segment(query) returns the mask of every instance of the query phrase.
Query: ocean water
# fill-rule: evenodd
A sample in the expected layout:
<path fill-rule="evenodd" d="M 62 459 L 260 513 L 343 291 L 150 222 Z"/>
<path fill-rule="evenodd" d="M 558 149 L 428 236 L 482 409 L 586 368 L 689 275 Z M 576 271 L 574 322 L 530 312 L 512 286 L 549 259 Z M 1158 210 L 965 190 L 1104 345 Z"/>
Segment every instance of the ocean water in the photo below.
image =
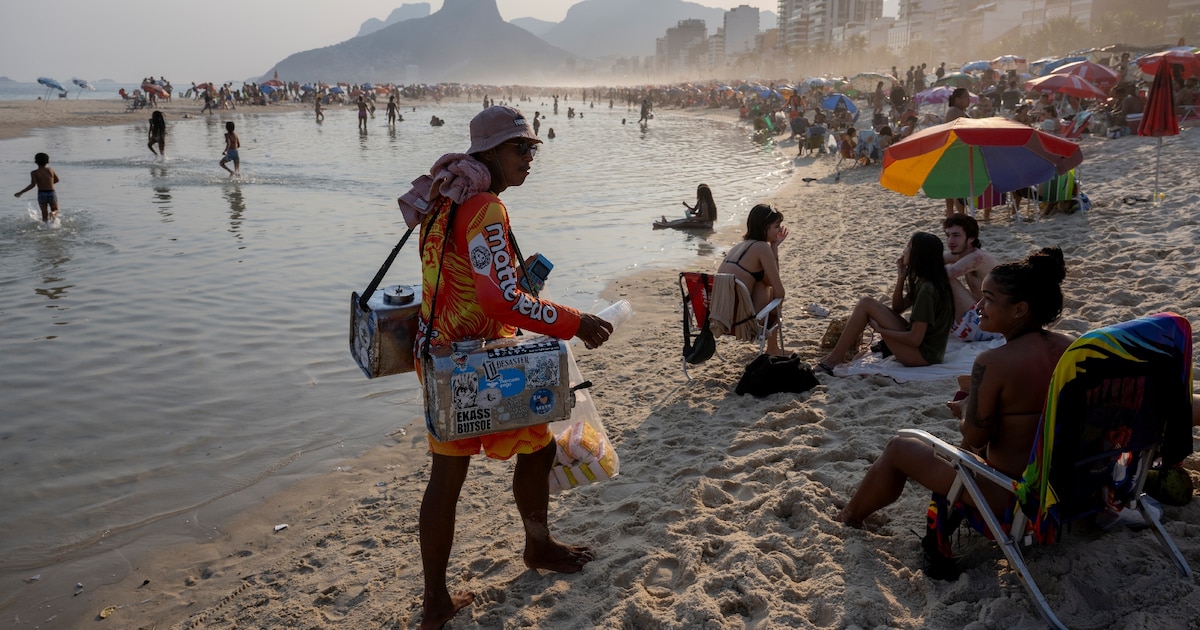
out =
<path fill-rule="evenodd" d="M 420 394 L 412 374 L 366 380 L 347 353 L 349 293 L 364 288 L 404 230 L 395 199 L 443 152 L 462 151 L 467 145 L 467 122 L 479 109 L 473 102 L 422 105 L 394 129 L 387 129 L 382 112 L 357 133 L 351 109 L 332 109 L 318 126 L 308 112 L 170 119 L 166 160 L 155 159 L 146 149 L 146 121 L 120 126 L 36 130 L 32 136 L 0 142 L 0 178 L 7 190 L 0 208 L 0 610 L 20 597 L 20 580 L 65 564 L 82 564 L 147 537 L 211 535 L 212 524 L 226 510 L 262 499 L 274 486 L 305 476 L 331 471 L 338 461 L 390 440 L 398 430 L 420 431 Z M 526 184 L 505 192 L 515 233 L 527 256 L 539 250 L 556 264 L 547 286 L 558 300 L 588 310 L 608 281 L 644 266 L 686 266 L 714 250 L 702 236 L 649 228 L 661 214 L 680 215 L 682 201 L 694 202 L 696 184 L 711 185 L 721 211 L 720 224 L 736 225 L 791 174 L 791 156 L 752 141 L 747 128 L 661 112 L 644 132 L 635 125 L 636 113 L 579 103 L 560 104 L 560 113 L 543 121 L 543 137 L 550 126 L 558 133 L 540 148 Z M 46 151 L 59 177 L 60 226 L 47 228 L 34 218 L 36 196 L 8 197 L 28 182 L 33 154 Z M 231 179 L 219 168 L 225 121 L 235 121 L 242 142 L 242 179 Z M 384 284 L 413 283 L 419 278 L 415 239 L 399 256 Z M 567 104 L 584 113 L 571 121 L 565 115 Z M 443 127 L 430 127 L 430 115 L 446 119 Z M 520 104 L 528 115 L 540 102 Z"/>
<path fill-rule="evenodd" d="M 122 87 L 129 93 L 136 89 L 140 89 L 140 84 L 118 83 L 107 81 L 103 82 L 89 81 L 94 90 L 82 89 L 72 82 L 73 77 L 49 77 L 58 81 L 60 85 L 66 89 L 66 98 L 72 100 L 110 100 L 119 97 L 118 92 Z M 35 100 L 43 98 L 53 101 L 58 101 L 60 92 L 35 82 L 28 82 L 8 81 L 0 83 L 0 100 Z"/>

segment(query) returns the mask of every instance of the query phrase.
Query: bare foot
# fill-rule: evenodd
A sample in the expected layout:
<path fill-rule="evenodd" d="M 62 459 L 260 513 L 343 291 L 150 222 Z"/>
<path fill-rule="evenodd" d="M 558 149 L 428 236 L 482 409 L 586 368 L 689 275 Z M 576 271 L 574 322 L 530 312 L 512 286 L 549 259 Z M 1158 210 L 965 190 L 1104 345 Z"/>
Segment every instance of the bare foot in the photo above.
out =
<path fill-rule="evenodd" d="M 594 559 L 595 555 L 589 548 L 566 545 L 551 539 L 543 548 L 533 548 L 527 543 L 524 558 L 525 565 L 532 569 L 540 569 L 564 573 L 573 573 L 581 571 L 583 566 Z"/>
<path fill-rule="evenodd" d="M 473 603 L 476 594 L 468 591 L 460 591 L 442 598 L 437 598 L 442 601 L 433 601 L 427 596 L 423 606 L 423 617 L 420 626 L 420 630 L 436 630 L 442 628 L 457 612 Z"/>
<path fill-rule="evenodd" d="M 852 527 L 858 529 L 863 529 L 864 523 L 862 520 L 855 519 L 851 519 L 848 514 L 845 508 L 837 515 L 836 520 L 849 527 Z"/>

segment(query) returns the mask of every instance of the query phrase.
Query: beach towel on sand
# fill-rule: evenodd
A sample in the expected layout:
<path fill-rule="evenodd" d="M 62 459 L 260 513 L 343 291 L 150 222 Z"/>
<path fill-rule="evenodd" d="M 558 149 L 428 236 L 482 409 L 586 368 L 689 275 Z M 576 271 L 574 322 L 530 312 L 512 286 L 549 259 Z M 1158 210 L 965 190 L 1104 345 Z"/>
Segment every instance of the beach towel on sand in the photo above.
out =
<path fill-rule="evenodd" d="M 835 367 L 835 375 L 840 376 L 880 374 L 890 377 L 898 382 L 924 381 L 955 378 L 960 375 L 970 374 L 975 357 L 982 351 L 1004 345 L 1005 341 L 1003 337 L 993 340 L 968 343 L 956 338 L 952 337 L 948 339 L 943 363 L 920 367 L 906 367 L 896 360 L 894 356 L 882 359 L 879 354 L 869 353 L 859 357 L 848 363 Z"/>

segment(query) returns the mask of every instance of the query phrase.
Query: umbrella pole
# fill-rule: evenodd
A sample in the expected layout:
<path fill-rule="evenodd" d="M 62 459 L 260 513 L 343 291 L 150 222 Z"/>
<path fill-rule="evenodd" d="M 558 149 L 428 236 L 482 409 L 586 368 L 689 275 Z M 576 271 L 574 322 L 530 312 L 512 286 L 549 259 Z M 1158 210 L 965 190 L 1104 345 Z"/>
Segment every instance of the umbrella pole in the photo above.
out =
<path fill-rule="evenodd" d="M 974 176 L 973 159 L 974 150 L 973 147 L 968 147 L 969 180 L 970 194 L 970 198 L 968 199 L 967 208 L 968 215 L 974 218 L 975 214 L 975 209 L 974 205 L 975 201 Z"/>
<path fill-rule="evenodd" d="M 1159 135 L 1156 153 L 1156 162 L 1155 179 L 1153 197 L 1153 205 L 1158 206 L 1161 202 L 1161 197 L 1159 191 L 1159 170 L 1162 144 L 1164 139 Z"/>

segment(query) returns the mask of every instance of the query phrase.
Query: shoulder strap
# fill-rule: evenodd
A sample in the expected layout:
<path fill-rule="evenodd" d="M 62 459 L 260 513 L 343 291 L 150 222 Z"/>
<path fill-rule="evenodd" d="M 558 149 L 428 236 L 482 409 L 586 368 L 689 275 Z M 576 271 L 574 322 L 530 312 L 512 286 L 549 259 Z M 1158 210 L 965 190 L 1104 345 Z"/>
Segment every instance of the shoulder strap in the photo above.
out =
<path fill-rule="evenodd" d="M 429 318 L 425 325 L 426 333 L 419 354 L 420 358 L 428 356 L 431 339 L 434 331 L 433 322 L 436 311 L 436 299 L 440 288 L 446 248 L 452 235 L 453 225 L 456 212 L 459 207 L 459 203 L 451 203 L 442 242 L 442 249 L 439 260 L 438 273 L 433 293 L 430 297 L 430 305 Z M 421 238 L 422 254 L 424 247 L 425 239 L 428 235 L 428 231 L 423 231 Z M 432 230 L 432 222 L 437 220 L 436 214 L 428 220 Z"/>
<path fill-rule="evenodd" d="M 359 299 L 359 309 L 365 311 L 369 310 L 368 303 L 400 251 L 412 233 L 416 226 L 408 229 L 394 248 L 366 289 L 361 295 Z"/>

